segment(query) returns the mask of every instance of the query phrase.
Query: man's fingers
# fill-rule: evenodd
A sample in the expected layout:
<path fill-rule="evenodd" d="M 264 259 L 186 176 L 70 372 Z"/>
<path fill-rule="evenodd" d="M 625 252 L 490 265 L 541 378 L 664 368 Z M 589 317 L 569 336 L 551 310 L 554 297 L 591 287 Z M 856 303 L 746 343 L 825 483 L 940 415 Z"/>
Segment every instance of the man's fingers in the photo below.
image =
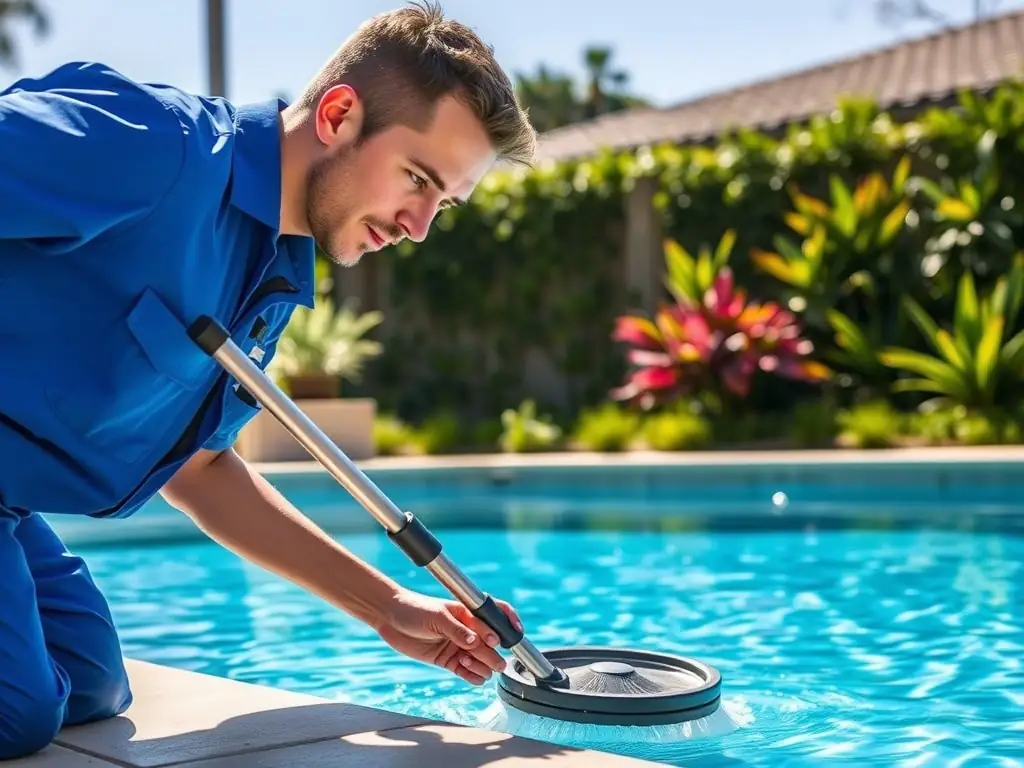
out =
<path fill-rule="evenodd" d="M 470 651 L 471 655 L 480 663 L 493 671 L 499 672 L 505 670 L 506 662 L 500 654 L 495 650 L 482 644 Z"/>
<path fill-rule="evenodd" d="M 486 679 L 464 667 L 459 667 L 455 670 L 455 674 L 462 679 L 471 684 L 477 686 L 483 685 L 486 681 Z"/>
<path fill-rule="evenodd" d="M 482 681 L 490 678 L 494 670 L 481 660 L 469 654 L 463 652 L 456 656 L 456 661 L 463 670 L 467 670 L 475 675 L 480 677 Z"/>
<path fill-rule="evenodd" d="M 489 679 L 492 673 L 484 664 L 467 652 L 452 647 L 445 660 L 439 662 L 442 666 L 462 679 L 474 685 L 481 685 Z"/>
<path fill-rule="evenodd" d="M 480 637 L 489 647 L 496 648 L 500 647 L 500 641 L 496 633 L 485 623 L 478 619 L 461 603 L 454 603 L 451 609 L 456 618 Z M 512 623 L 518 630 L 522 632 L 522 624 L 517 614 L 507 602 L 495 600 L 500 609 L 507 615 Z"/>
<path fill-rule="evenodd" d="M 493 671 L 500 671 L 504 670 L 506 663 L 497 649 L 498 641 L 496 637 L 488 637 L 494 634 L 482 623 L 470 617 L 467 622 L 471 628 L 483 642 L 479 641 L 462 649 Z"/>
<path fill-rule="evenodd" d="M 495 632 L 486 624 L 467 612 L 463 620 L 484 642 L 488 647 L 495 648 L 499 647 L 500 641 Z"/>
<path fill-rule="evenodd" d="M 435 628 L 440 630 L 443 636 L 448 638 L 460 649 L 469 651 L 481 644 L 481 636 L 475 624 L 461 620 L 460 614 L 454 610 L 446 612 L 441 610 L 438 615 L 438 623 L 442 626 Z"/>
<path fill-rule="evenodd" d="M 495 602 L 498 606 L 509 618 L 514 627 L 520 632 L 524 632 L 524 629 L 521 618 L 512 606 L 508 602 L 494 598 Z"/>

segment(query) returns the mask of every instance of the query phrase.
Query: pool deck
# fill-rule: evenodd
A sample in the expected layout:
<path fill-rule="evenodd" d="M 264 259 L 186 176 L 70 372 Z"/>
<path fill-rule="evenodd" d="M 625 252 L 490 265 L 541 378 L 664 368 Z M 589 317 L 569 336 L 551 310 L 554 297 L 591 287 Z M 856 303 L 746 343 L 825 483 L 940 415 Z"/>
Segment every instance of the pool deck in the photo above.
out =
<path fill-rule="evenodd" d="M 361 764 L 371 768 L 467 768 L 544 766 L 548 768 L 641 768 L 658 764 L 597 752 L 577 750 L 488 731 L 417 718 L 129 659 L 128 666 L 136 700 L 124 715 L 97 723 L 65 728 L 52 745 L 30 757 L 4 762 L 12 768 L 92 768 L 180 766 L 191 768 L 312 768 Z"/>

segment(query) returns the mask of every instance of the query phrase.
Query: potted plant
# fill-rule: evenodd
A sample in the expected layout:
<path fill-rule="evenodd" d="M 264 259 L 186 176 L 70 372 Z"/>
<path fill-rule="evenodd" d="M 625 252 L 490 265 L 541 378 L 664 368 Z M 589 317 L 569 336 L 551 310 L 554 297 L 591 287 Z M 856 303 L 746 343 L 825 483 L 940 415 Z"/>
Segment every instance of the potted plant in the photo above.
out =
<path fill-rule="evenodd" d="M 354 302 L 346 302 L 337 312 L 332 301 L 326 297 L 317 302 L 315 308 L 299 307 L 294 312 L 278 343 L 275 355 L 268 368 L 268 373 L 295 399 L 310 399 L 333 398 L 340 396 L 342 380 L 360 384 L 365 362 L 382 354 L 383 348 L 381 343 L 363 337 L 383 321 L 383 313 L 379 311 L 356 313 Z"/>
<path fill-rule="evenodd" d="M 366 337 L 367 333 L 383 322 L 383 313 L 376 311 L 359 313 L 350 301 L 337 310 L 332 301 L 324 296 L 313 309 L 298 307 L 278 342 L 274 357 L 266 371 L 310 418 L 354 460 L 373 456 L 373 425 L 376 414 L 376 401 L 371 398 L 352 398 L 342 396 L 343 382 L 360 383 L 366 363 L 383 352 L 381 343 Z M 240 436 L 238 450 L 248 459 L 254 461 L 277 461 L 310 460 L 309 455 L 270 413 L 260 412 L 246 427 Z"/>

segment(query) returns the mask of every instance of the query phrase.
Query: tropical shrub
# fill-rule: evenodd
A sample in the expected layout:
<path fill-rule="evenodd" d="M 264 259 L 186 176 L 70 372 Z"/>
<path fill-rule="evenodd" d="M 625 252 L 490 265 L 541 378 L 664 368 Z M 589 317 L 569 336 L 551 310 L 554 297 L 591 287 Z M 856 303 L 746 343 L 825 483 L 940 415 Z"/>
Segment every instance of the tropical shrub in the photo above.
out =
<path fill-rule="evenodd" d="M 893 447 L 899 444 L 905 431 L 905 415 L 897 411 L 892 404 L 884 400 L 871 400 L 840 411 L 837 415 L 836 422 L 839 429 L 838 442 L 842 446 L 868 449 Z"/>
<path fill-rule="evenodd" d="M 640 433 L 641 420 L 635 412 L 622 408 L 610 401 L 599 406 L 582 410 L 571 436 L 571 441 L 574 446 L 581 449 L 598 452 L 615 452 L 627 450 L 635 446 Z"/>
<path fill-rule="evenodd" d="M 412 443 L 414 433 L 406 424 L 392 414 L 380 414 L 374 419 L 373 430 L 373 440 L 376 453 L 383 456 L 391 456 L 404 453 Z"/>
<path fill-rule="evenodd" d="M 539 415 L 535 400 L 526 400 L 516 409 L 507 409 L 501 413 L 502 431 L 499 438 L 499 444 L 502 451 L 516 453 L 550 450 L 555 447 L 562 435 L 561 428 L 554 424 L 549 414 Z"/>
<path fill-rule="evenodd" d="M 889 347 L 880 351 L 879 358 L 884 365 L 912 375 L 898 380 L 894 386 L 897 391 L 915 391 L 938 394 L 942 405 L 961 405 L 970 409 L 987 410 L 1012 398 L 1019 399 L 1024 387 L 1024 330 L 1013 334 L 1024 291 L 1024 272 L 1019 260 L 1009 274 L 997 279 L 994 289 L 979 301 L 973 275 L 969 270 L 960 278 L 952 326 L 943 327 L 909 296 L 903 297 L 906 310 L 926 341 L 932 348 L 931 354 L 900 347 Z"/>
<path fill-rule="evenodd" d="M 462 433 L 462 426 L 456 414 L 447 408 L 429 415 L 418 424 L 414 431 L 412 442 L 418 452 L 429 455 L 448 453 L 461 446 L 465 439 Z"/>
<path fill-rule="evenodd" d="M 709 446 L 714 440 L 713 426 L 709 419 L 702 413 L 683 407 L 647 415 L 641 428 L 643 442 L 648 448 L 658 451 L 674 451 L 691 450 Z"/>
<path fill-rule="evenodd" d="M 735 287 L 731 270 L 723 266 L 715 277 L 713 286 L 696 303 L 684 296 L 676 303 L 663 305 L 652 320 L 636 315 L 620 316 L 613 334 L 614 340 L 631 345 L 626 356 L 633 369 L 623 385 L 612 390 L 611 396 L 614 400 L 638 403 L 645 410 L 686 397 L 710 393 L 720 398 L 744 398 L 749 395 L 755 374 L 775 375 L 798 381 L 817 382 L 828 380 L 830 370 L 810 357 L 815 345 L 801 336 L 801 328 L 794 314 L 770 302 L 762 304 L 749 301 L 744 291 Z"/>
<path fill-rule="evenodd" d="M 890 185 L 879 171 L 873 172 L 858 180 L 852 190 L 835 172 L 827 177 L 832 198 L 826 202 L 803 192 L 794 184 L 790 191 L 795 210 L 787 212 L 784 217 L 788 227 L 803 238 L 799 246 L 787 234 L 777 233 L 772 239 L 778 252 L 771 252 L 757 248 L 752 249 L 751 258 L 755 266 L 783 283 L 789 290 L 783 291 L 784 301 L 791 306 L 797 297 L 807 322 L 824 328 L 826 311 L 846 295 L 858 289 L 874 299 L 878 297 L 877 275 L 899 276 L 894 248 L 904 227 L 911 204 L 906 195 L 906 186 L 911 167 L 909 158 L 903 157 L 899 162 Z M 875 306 L 876 316 L 881 317 L 880 307 Z M 866 266 L 873 261 L 874 271 Z"/>
<path fill-rule="evenodd" d="M 874 347 L 851 319 L 834 310 L 830 315 L 837 330 L 836 343 L 849 357 L 866 365 L 877 363 L 901 373 L 891 388 L 896 392 L 920 392 L 935 396 L 921 405 L 934 408 L 960 406 L 974 410 L 986 411 L 1018 400 L 1024 388 L 1024 330 L 1014 332 L 1024 296 L 1024 266 L 1019 258 L 1009 273 L 998 278 L 989 294 L 979 299 L 973 272 L 964 272 L 959 280 L 952 321 L 940 323 L 909 295 L 902 296 L 904 309 L 931 351 L 924 351 L 900 346 Z"/>

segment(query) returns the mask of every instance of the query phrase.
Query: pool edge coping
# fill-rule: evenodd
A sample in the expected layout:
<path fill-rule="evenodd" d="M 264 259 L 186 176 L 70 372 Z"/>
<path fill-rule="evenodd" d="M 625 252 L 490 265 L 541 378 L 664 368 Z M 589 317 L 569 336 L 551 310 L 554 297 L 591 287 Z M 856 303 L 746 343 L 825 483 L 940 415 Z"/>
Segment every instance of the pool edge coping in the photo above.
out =
<path fill-rule="evenodd" d="M 381 456 L 351 461 L 364 472 L 484 470 L 543 470 L 637 468 L 767 467 L 804 466 L 871 466 L 895 464 L 925 464 L 944 465 L 955 464 L 1024 463 L 1024 445 L 1016 446 L 941 447 L 920 447 L 873 449 L 799 449 L 660 452 L 656 451 L 592 452 L 543 452 L 516 454 L 495 453 L 422 456 Z M 317 461 L 311 459 L 279 462 L 249 461 L 250 465 L 262 474 L 283 476 L 320 473 L 325 470 Z"/>
<path fill-rule="evenodd" d="M 274 754 L 276 764 L 298 764 L 304 758 L 317 765 L 353 758 L 368 748 L 421 748 L 425 765 L 445 764 L 447 755 L 456 758 L 472 750 L 474 763 L 482 768 L 496 761 L 511 766 L 542 760 L 553 768 L 653 768 L 660 763 L 582 748 L 570 748 L 473 726 L 426 717 L 407 715 L 368 705 L 338 701 L 319 696 L 127 657 L 125 661 L 136 699 L 124 714 L 98 722 L 64 728 L 42 754 L 9 762 L 12 768 L 45 765 L 50 768 L 112 767 L 132 768 L 168 766 L 215 768 L 239 768 L 258 754 Z M 390 765 L 391 760 L 374 758 L 373 765 Z M 408 765 L 407 756 L 396 762 Z"/>

